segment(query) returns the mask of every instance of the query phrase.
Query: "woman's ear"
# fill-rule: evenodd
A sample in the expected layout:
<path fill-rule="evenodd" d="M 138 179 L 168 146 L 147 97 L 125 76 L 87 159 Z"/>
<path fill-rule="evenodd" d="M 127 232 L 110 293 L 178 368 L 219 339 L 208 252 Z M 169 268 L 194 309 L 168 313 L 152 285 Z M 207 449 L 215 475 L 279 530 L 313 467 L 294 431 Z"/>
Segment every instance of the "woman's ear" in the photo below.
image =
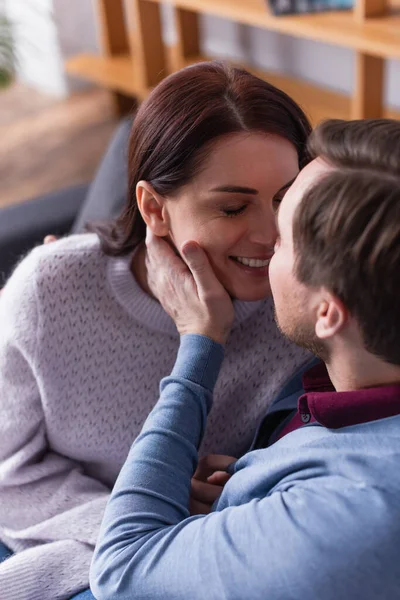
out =
<path fill-rule="evenodd" d="M 143 219 L 155 236 L 162 237 L 168 236 L 169 231 L 169 221 L 164 198 L 155 191 L 151 184 L 145 181 L 139 181 L 136 187 L 136 196 L 138 207 Z"/>

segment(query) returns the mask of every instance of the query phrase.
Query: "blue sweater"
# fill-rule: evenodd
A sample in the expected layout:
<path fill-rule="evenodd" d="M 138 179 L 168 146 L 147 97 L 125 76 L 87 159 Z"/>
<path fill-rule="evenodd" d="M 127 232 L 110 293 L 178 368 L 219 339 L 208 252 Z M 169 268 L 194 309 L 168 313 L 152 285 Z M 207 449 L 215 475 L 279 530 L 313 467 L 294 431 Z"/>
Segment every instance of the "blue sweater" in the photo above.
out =
<path fill-rule="evenodd" d="M 269 448 L 249 452 L 235 463 L 232 476 L 210 515 L 189 517 L 190 481 L 197 464 L 197 449 L 204 433 L 213 390 L 223 358 L 223 348 L 205 337 L 191 335 L 183 337 L 173 373 L 161 382 L 161 396 L 132 447 L 107 506 L 91 570 L 91 588 L 97 600 L 380 600 L 400 599 L 400 563 L 398 553 L 400 546 L 400 415 L 333 431 L 313 423 L 289 434 Z"/>

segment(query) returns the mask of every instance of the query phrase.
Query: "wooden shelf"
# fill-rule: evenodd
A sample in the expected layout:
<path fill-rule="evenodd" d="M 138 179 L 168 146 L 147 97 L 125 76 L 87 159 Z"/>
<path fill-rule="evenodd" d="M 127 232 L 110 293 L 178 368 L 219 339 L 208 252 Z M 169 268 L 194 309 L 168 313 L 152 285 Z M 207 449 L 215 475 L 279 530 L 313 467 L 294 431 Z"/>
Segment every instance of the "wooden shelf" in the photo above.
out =
<path fill-rule="evenodd" d="M 174 5 L 179 8 L 194 12 L 205 13 L 235 21 L 239 23 L 276 31 L 286 34 L 350 48 L 384 58 L 400 58 L 400 14 L 393 14 L 377 18 L 370 18 L 367 22 L 359 24 L 355 20 L 352 11 L 320 13 L 277 17 L 271 14 L 266 0 L 246 0 L 242 2 L 235 0 L 174 0 Z M 162 3 L 166 0 L 148 0 L 155 3 Z"/>
<path fill-rule="evenodd" d="M 330 12 L 276 17 L 269 12 L 267 0 L 97 0 L 102 46 L 102 56 L 83 54 L 68 60 L 66 69 L 69 73 L 85 78 L 112 90 L 121 114 L 125 105 L 124 95 L 143 100 L 157 83 L 170 72 L 206 58 L 201 56 L 201 38 L 200 15 L 209 14 L 239 23 L 307 39 L 349 48 L 355 52 L 354 87 L 350 97 L 324 89 L 305 81 L 272 73 L 261 72 L 247 64 L 242 66 L 283 89 L 302 105 L 314 124 L 325 118 L 374 118 L 389 116 L 400 119 L 400 112 L 389 112 L 384 108 L 385 62 L 388 58 L 400 58 L 400 0 L 355 0 L 355 10 L 340 12 Z M 170 51 L 163 42 L 160 7 L 166 1 L 174 6 L 177 31 L 177 46 Z"/>
<path fill-rule="evenodd" d="M 302 80 L 250 67 L 246 64 L 236 63 L 281 89 L 287 93 L 303 107 L 314 124 L 325 118 L 337 118 L 348 119 L 351 115 L 351 101 L 349 97 Z M 130 55 L 123 55 L 109 58 L 88 54 L 82 54 L 68 60 L 66 66 L 68 73 L 83 78 L 110 89 L 135 97 L 145 98 L 150 90 L 140 90 Z M 187 66 L 203 60 L 211 60 L 211 57 L 199 55 L 192 57 L 185 62 Z M 400 119 L 400 112 L 387 110 L 384 116 Z M 173 57 L 173 48 L 170 53 Z"/>
<path fill-rule="evenodd" d="M 134 62 L 132 58 L 129 54 L 124 54 L 107 57 L 91 54 L 90 53 L 77 55 L 67 60 L 65 66 L 67 72 L 71 75 L 77 76 L 102 86 L 129 96 L 136 97 L 143 99 L 147 96 L 150 90 L 141 88 L 139 84 Z"/>
<path fill-rule="evenodd" d="M 343 94 L 324 88 L 303 80 L 273 72 L 267 72 L 247 65 L 232 61 L 237 66 L 245 68 L 255 75 L 265 80 L 286 92 L 290 96 L 304 109 L 314 126 L 322 120 L 330 118 L 347 119 L 351 119 L 351 98 Z M 212 60 L 213 58 L 201 55 L 192 57 L 185 62 L 187 66 L 200 61 Z M 396 111 L 391 109 L 385 109 L 385 117 L 389 118 L 400 119 L 400 111 Z"/>

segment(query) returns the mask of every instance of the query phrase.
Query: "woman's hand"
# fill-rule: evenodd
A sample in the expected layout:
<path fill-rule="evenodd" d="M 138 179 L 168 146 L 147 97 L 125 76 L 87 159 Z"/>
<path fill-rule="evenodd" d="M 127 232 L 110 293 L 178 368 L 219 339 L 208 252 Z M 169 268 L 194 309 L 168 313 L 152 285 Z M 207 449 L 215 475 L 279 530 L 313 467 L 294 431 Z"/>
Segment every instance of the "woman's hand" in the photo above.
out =
<path fill-rule="evenodd" d="M 181 250 L 184 261 L 177 255 L 166 241 L 156 236 L 148 228 L 146 240 L 147 251 L 146 256 L 147 279 L 151 290 L 174 321 L 180 334 L 198 334 L 207 336 L 220 344 L 225 344 L 230 331 L 234 316 L 233 304 L 228 294 L 216 277 L 213 271 L 206 254 L 196 242 L 191 241 L 185 242 Z"/>
<path fill-rule="evenodd" d="M 197 469 L 192 479 L 191 487 L 190 510 L 190 515 L 209 514 L 215 501 L 221 494 L 225 485 L 231 476 L 226 470 L 230 464 L 238 460 L 234 457 L 223 455 L 211 455 L 206 456 L 199 461 Z"/>
<path fill-rule="evenodd" d="M 50 234 L 45 237 L 43 242 L 45 245 L 53 242 L 57 241 L 58 238 L 55 236 Z"/>

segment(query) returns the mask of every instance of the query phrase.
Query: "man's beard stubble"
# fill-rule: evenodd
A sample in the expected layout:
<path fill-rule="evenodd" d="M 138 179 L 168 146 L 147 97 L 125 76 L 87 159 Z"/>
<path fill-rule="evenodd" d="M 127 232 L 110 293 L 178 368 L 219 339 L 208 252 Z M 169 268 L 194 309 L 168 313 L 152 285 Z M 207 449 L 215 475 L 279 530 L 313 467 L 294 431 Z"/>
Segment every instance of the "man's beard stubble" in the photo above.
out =
<path fill-rule="evenodd" d="M 286 319 L 285 325 L 280 323 L 277 314 L 276 309 L 274 309 L 274 315 L 277 326 L 282 335 L 295 344 L 309 351 L 325 363 L 329 361 L 330 354 L 328 349 L 324 343 L 316 336 L 314 324 L 305 320 L 301 320 L 301 316 L 296 320 L 292 318 Z"/>

